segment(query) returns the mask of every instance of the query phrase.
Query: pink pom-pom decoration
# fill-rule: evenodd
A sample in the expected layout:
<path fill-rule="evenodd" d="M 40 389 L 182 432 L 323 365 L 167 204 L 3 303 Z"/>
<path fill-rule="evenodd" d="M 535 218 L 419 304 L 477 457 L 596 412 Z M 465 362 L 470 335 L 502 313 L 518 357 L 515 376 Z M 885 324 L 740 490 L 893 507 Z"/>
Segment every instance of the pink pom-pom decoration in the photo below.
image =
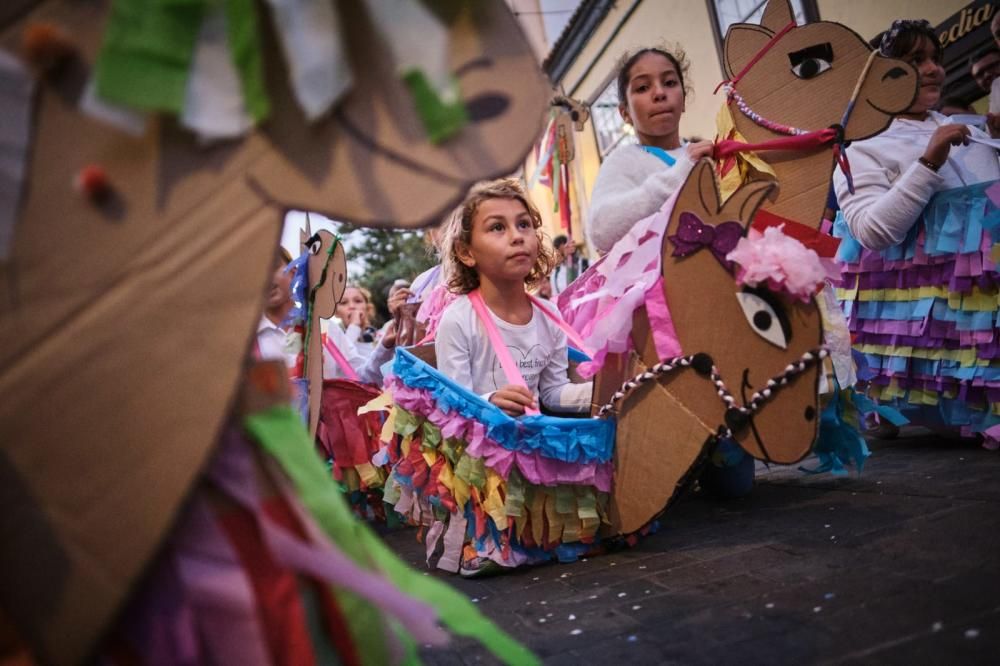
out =
<path fill-rule="evenodd" d="M 771 290 L 784 292 L 805 302 L 822 287 L 826 280 L 838 277 L 828 264 L 823 262 L 815 251 L 806 247 L 799 241 L 783 233 L 783 226 L 765 228 L 763 233 L 751 228 L 746 237 L 740 239 L 736 247 L 725 257 L 737 264 L 736 279 L 738 283 L 751 286 L 765 285 Z"/>

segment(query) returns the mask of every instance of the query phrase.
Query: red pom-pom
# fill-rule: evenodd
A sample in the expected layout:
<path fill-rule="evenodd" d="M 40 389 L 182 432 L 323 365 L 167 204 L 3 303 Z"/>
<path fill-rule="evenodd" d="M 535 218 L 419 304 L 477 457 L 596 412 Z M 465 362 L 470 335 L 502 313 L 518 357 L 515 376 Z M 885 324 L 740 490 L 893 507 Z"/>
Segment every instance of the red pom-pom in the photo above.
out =
<path fill-rule="evenodd" d="M 91 164 L 86 166 L 78 172 L 74 185 L 78 191 L 92 201 L 100 201 L 106 198 L 111 192 L 111 185 L 107 174 L 102 166 L 95 164 Z"/>
<path fill-rule="evenodd" d="M 26 27 L 22 37 L 22 51 L 26 60 L 37 69 L 43 72 L 48 73 L 56 69 L 76 53 L 77 49 L 69 35 L 61 28 L 53 24 L 44 22 L 36 22 Z"/>

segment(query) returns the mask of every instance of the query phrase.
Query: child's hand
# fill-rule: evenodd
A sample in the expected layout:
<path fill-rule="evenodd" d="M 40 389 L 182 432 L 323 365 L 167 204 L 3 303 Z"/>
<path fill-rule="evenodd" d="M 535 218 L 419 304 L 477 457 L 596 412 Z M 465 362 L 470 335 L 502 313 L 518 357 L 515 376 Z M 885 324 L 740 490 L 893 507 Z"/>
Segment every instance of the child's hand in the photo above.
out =
<path fill-rule="evenodd" d="M 968 137 L 970 133 L 968 126 L 961 124 L 946 124 L 938 127 L 933 133 L 923 156 L 924 159 L 936 165 L 943 165 L 948 157 L 952 146 L 968 145 L 969 141 Z"/>
<path fill-rule="evenodd" d="M 363 329 L 367 326 L 367 318 L 362 310 L 352 310 L 348 315 L 348 326 L 355 325 Z"/>
<path fill-rule="evenodd" d="M 400 288 L 387 300 L 387 307 L 392 317 L 396 318 L 398 308 L 414 295 L 408 288 Z"/>
<path fill-rule="evenodd" d="M 387 349 L 391 349 L 395 347 L 397 343 L 396 320 L 391 320 L 386 328 L 380 343 Z"/>
<path fill-rule="evenodd" d="M 987 125 L 989 133 L 992 138 L 1000 138 L 1000 113 L 987 113 Z"/>
<path fill-rule="evenodd" d="M 714 150 L 714 142 L 709 140 L 704 140 L 692 143 L 689 143 L 686 148 L 688 156 L 695 162 L 702 158 L 711 158 Z"/>
<path fill-rule="evenodd" d="M 493 393 L 489 401 L 511 416 L 519 416 L 524 414 L 526 408 L 538 409 L 534 396 L 530 390 L 523 386 L 515 385 L 507 385 Z"/>

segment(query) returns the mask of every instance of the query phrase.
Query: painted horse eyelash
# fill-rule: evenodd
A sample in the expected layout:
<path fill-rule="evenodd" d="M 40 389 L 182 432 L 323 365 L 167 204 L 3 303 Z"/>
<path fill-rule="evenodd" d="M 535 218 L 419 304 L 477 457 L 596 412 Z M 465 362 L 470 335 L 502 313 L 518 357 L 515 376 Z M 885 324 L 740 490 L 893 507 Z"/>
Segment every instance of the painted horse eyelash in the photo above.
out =
<path fill-rule="evenodd" d="M 826 43 L 818 44 L 787 54 L 793 68 L 808 59 L 814 58 L 823 60 L 829 63 L 833 63 L 834 57 L 831 43 Z"/>
<path fill-rule="evenodd" d="M 765 288 L 744 286 L 742 292 L 755 295 L 769 305 L 777 317 L 786 342 L 791 342 L 792 331 L 789 319 L 784 305 L 774 294 Z"/>

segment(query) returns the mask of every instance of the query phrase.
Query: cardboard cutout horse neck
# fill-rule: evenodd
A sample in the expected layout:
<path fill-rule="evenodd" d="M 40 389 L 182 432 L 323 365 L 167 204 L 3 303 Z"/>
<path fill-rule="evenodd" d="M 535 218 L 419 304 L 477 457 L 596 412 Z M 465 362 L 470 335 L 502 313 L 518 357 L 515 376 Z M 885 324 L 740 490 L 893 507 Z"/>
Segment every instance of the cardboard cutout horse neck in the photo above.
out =
<path fill-rule="evenodd" d="M 309 424 L 310 434 L 315 437 L 318 426 L 322 394 L 324 361 L 321 320 L 333 318 L 337 306 L 346 290 L 346 255 L 342 243 L 329 231 L 321 230 L 312 235 L 308 217 L 306 225 L 300 236 L 303 252 L 310 254 L 306 263 L 307 275 L 307 295 L 309 303 L 307 310 L 307 319 L 304 323 L 306 341 L 304 375 L 308 382 Z"/>
<path fill-rule="evenodd" d="M 661 266 L 665 299 L 684 355 L 702 355 L 702 360 L 715 369 L 712 377 L 691 367 L 643 384 L 624 400 L 618 416 L 615 485 L 608 534 L 632 533 L 666 508 L 706 452 L 706 443 L 726 429 L 749 454 L 761 459 L 790 464 L 806 456 L 815 438 L 818 418 L 816 403 L 818 368 L 813 364 L 785 384 L 772 400 L 747 418 L 733 419 L 732 408 L 750 405 L 752 394 L 767 388 L 785 369 L 822 345 L 822 327 L 820 313 L 811 299 L 807 303 L 761 288 L 751 290 L 738 287 L 729 264 L 714 242 L 726 232 L 742 236 L 765 197 L 775 188 L 772 182 L 747 183 L 721 204 L 712 166 L 706 159 L 695 166 L 679 193 L 664 234 Z M 596 380 L 595 393 L 599 402 L 605 398 L 608 383 L 621 385 L 622 378 L 637 376 L 664 360 L 658 357 L 644 307 L 637 311 L 632 334 L 634 353 L 610 357 Z M 691 240 L 683 253 L 676 250 L 679 236 Z M 719 396 L 720 386 L 733 396 L 732 406 Z M 678 235 L 682 223 L 689 228 Z"/>
<path fill-rule="evenodd" d="M 843 139 L 852 142 L 875 135 L 887 128 L 894 114 L 904 111 L 913 101 L 917 88 L 917 72 L 905 62 L 872 55 L 872 50 L 858 34 L 841 24 L 823 21 L 796 26 L 788 0 L 769 0 L 760 25 L 734 24 L 728 29 L 724 47 L 727 78 L 739 77 L 732 86 L 736 96 L 727 101 L 737 130 L 748 143 L 758 143 L 788 136 L 763 125 L 780 125 L 808 132 L 843 125 Z M 831 144 L 804 151 L 770 151 L 758 153 L 774 170 L 781 188 L 773 202 L 765 202 L 763 207 L 792 220 L 818 229 L 835 161 Z M 739 106 L 759 116 L 765 123 L 754 121 Z"/>

